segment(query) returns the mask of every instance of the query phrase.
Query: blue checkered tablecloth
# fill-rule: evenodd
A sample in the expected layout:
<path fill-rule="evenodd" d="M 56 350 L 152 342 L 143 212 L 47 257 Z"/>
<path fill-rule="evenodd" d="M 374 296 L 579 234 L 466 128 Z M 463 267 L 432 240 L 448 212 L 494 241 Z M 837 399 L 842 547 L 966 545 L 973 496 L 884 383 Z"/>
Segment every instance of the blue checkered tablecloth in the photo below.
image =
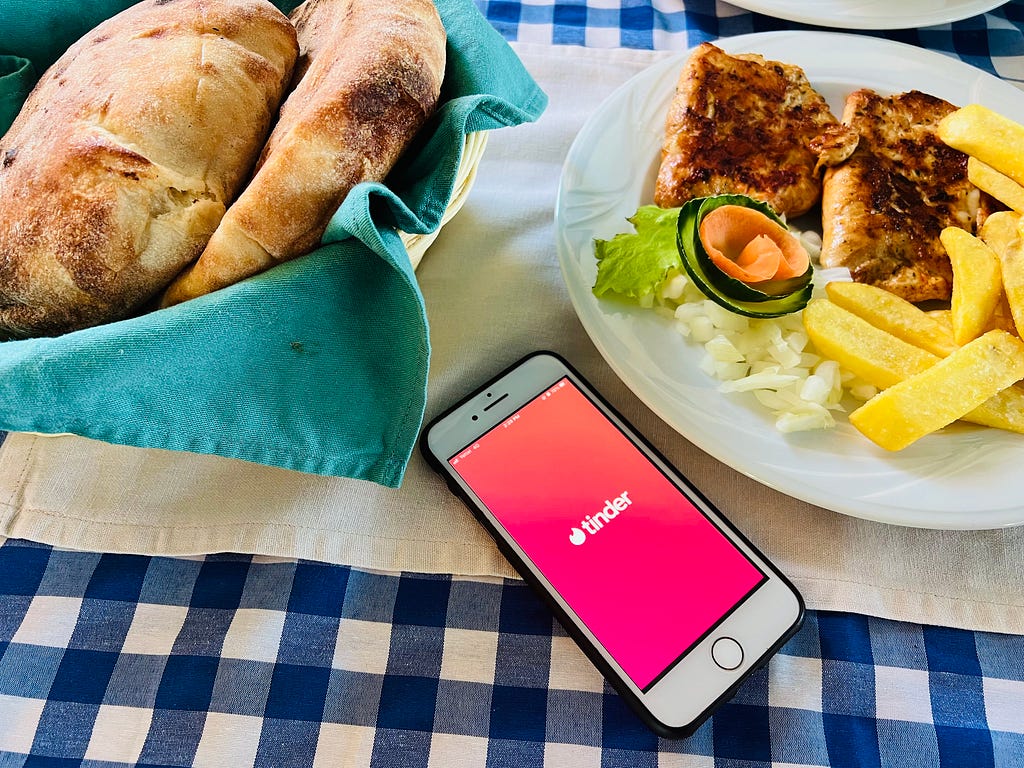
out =
<path fill-rule="evenodd" d="M 507 39 L 592 47 L 685 50 L 702 42 L 743 34 L 791 29 L 824 29 L 747 12 L 715 0 L 529 0 L 522 2 L 503 0 L 476 0 L 478 6 L 490 21 Z M 946 53 L 1003 78 L 1024 83 L 1024 2 L 1015 0 L 987 14 L 932 27 L 886 31 L 855 30 L 857 34 L 877 36 Z M 954 8 L 958 3 L 954 0 L 934 5 Z M 819 0 L 807 0 L 808 9 Z M 841 6 L 832 0 L 830 7 Z"/>
<path fill-rule="evenodd" d="M 1011 766 L 1024 764 L 1024 638 L 921 626 L 843 614 L 811 612 L 799 634 L 693 737 L 679 742 L 657 739 L 622 703 L 556 624 L 542 602 L 522 582 L 369 572 L 311 562 L 284 562 L 229 555 L 190 560 L 61 551 L 11 540 L 0 551 L 0 766 L 365 766 L 564 766 L 568 768 L 683 766 Z"/>
<path fill-rule="evenodd" d="M 675 742 L 657 738 L 625 707 L 528 588 L 518 581 L 371 572 L 340 566 L 235 555 L 171 558 L 72 552 L 11 539 L 0 546 L 0 766 L 226 766 L 425 766 L 429 768 L 504 766 L 516 768 L 840 766 L 1024 766 L 1024 637 L 916 625 L 848 614 L 809 612 L 803 629 L 691 738 Z M 486 17 L 509 39 L 592 46 L 680 49 L 725 35 L 799 27 L 708 0 L 531 0 L 519 2 L 477 0 Z M 983 16 L 939 27 L 881 34 L 953 55 L 1005 78 L 1024 82 L 1024 4 L 1020 0 Z"/>

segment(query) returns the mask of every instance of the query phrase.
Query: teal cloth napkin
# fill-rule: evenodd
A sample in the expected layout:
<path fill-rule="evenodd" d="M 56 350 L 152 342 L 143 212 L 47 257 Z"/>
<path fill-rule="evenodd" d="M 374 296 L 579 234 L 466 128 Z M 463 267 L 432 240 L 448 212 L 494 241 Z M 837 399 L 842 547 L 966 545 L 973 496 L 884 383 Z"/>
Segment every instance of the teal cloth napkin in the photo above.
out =
<path fill-rule="evenodd" d="M 360 478 L 389 486 L 400 485 L 423 418 L 430 347 L 424 301 L 396 227 L 415 234 L 435 231 L 450 198 L 466 134 L 536 120 L 548 100 L 512 51 L 469 0 L 435 0 L 448 34 L 448 57 L 439 113 L 383 184 L 361 184 L 348 197 L 331 222 L 319 250 L 221 291 L 167 309 L 58 337 L 0 343 L 0 430 L 71 433 L 119 444 L 209 453 L 312 473 Z M 76 38 L 131 3 L 120 0 L 0 0 L 4 22 L 0 35 L 0 133 L 5 132 L 33 82 Z M 287 12 L 297 3 L 276 3 Z"/>

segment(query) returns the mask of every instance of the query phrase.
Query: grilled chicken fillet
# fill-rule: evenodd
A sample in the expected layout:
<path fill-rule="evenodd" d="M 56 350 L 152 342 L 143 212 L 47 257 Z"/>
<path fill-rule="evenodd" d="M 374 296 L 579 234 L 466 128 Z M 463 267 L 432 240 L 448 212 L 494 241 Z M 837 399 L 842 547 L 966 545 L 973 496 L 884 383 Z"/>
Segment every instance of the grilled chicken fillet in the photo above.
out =
<path fill-rule="evenodd" d="M 835 118 L 823 97 L 813 89 L 801 68 L 768 60 L 757 54 L 730 55 L 707 42 L 696 48 L 682 71 L 668 115 L 654 202 L 663 207 L 676 207 L 695 197 L 736 192 L 767 202 L 778 212 L 793 218 L 807 211 L 819 201 L 821 193 L 820 168 L 844 160 L 855 148 L 856 136 Z"/>
<path fill-rule="evenodd" d="M 957 107 L 939 98 L 916 91 L 885 97 L 865 88 L 848 95 L 843 118 L 860 136 L 858 147 L 846 162 L 825 172 L 822 210 L 823 244 L 820 260 L 824 267 L 848 267 L 855 281 L 879 286 L 912 302 L 951 298 L 952 267 L 938 236 L 946 226 L 957 226 L 974 233 L 983 215 L 980 192 L 967 179 L 967 155 L 945 145 L 934 132 L 938 121 Z"/>

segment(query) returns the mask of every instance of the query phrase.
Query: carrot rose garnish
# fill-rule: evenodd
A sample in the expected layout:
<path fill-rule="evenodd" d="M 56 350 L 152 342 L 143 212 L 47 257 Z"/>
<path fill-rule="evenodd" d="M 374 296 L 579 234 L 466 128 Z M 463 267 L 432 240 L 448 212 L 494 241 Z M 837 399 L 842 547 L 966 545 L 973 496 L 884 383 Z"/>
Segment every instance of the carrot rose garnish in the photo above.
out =
<path fill-rule="evenodd" d="M 772 280 L 783 280 L 802 275 L 806 272 L 810 262 L 808 253 L 792 233 L 760 211 L 737 205 L 724 205 L 713 210 L 704 217 L 699 226 L 699 238 L 712 263 L 727 275 L 748 284 L 754 284 Z"/>
<path fill-rule="evenodd" d="M 798 239 L 787 228 L 783 220 L 766 204 L 743 195 L 717 195 L 688 201 L 680 211 L 677 223 L 677 248 L 687 274 L 708 298 L 739 314 L 755 317 L 774 317 L 803 309 L 810 297 L 812 269 L 809 255 Z"/>

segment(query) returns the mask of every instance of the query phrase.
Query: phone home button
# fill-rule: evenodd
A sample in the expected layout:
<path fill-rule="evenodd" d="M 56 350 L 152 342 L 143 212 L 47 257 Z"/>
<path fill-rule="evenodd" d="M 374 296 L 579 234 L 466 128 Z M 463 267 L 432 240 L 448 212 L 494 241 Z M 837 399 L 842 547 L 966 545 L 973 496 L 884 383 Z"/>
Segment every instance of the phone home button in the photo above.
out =
<path fill-rule="evenodd" d="M 738 668 L 742 664 L 744 655 L 742 647 L 736 640 L 730 637 L 721 637 L 712 644 L 711 652 L 712 658 L 717 665 L 726 670 L 733 670 Z"/>

